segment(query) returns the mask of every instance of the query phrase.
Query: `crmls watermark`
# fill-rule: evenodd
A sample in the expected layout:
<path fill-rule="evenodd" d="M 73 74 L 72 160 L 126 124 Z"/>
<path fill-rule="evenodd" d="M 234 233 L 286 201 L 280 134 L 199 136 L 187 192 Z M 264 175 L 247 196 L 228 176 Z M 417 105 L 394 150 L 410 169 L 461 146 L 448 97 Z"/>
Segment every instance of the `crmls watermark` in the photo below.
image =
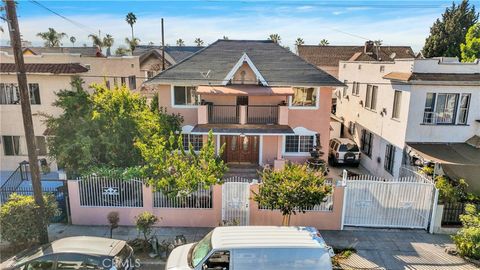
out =
<path fill-rule="evenodd" d="M 122 269 L 129 269 L 138 268 L 141 266 L 140 259 L 134 259 L 130 258 L 123 261 L 122 262 L 118 262 L 114 259 L 107 258 L 103 260 L 102 261 L 102 266 L 106 269 L 115 270 L 119 268 Z"/>

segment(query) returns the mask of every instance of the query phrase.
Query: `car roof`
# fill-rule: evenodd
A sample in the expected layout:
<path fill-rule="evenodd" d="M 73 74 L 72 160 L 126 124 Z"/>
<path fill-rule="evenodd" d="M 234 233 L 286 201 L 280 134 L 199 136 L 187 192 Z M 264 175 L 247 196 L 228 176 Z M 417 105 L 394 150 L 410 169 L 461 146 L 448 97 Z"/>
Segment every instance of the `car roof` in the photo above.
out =
<path fill-rule="evenodd" d="M 326 246 L 324 241 L 318 233 L 317 229 L 310 227 L 287 227 L 265 226 L 228 226 L 226 227 L 218 227 L 213 230 L 212 237 L 212 249 L 219 249 L 244 248 L 325 248 Z"/>
<path fill-rule="evenodd" d="M 354 141 L 348 138 L 334 138 L 331 140 L 336 140 L 340 142 L 342 144 L 357 144 Z"/>
<path fill-rule="evenodd" d="M 73 237 L 63 238 L 55 241 L 51 243 L 52 253 L 65 253 L 63 252 L 81 253 L 94 255 L 113 256 L 120 252 L 120 250 L 126 245 L 126 241 L 114 239 L 99 237 L 82 236 Z"/>

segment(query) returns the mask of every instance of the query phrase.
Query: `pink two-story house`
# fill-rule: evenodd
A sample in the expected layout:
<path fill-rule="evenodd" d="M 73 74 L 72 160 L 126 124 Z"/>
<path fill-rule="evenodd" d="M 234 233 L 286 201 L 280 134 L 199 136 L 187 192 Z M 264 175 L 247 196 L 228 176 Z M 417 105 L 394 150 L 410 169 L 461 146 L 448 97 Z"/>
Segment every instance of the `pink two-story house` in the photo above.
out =
<path fill-rule="evenodd" d="M 303 162 L 310 157 L 310 151 L 315 147 L 322 147 L 324 151 L 328 151 L 330 113 L 332 89 L 344 84 L 322 70 L 308 63 L 288 50 L 271 41 L 229 40 L 218 40 L 157 75 L 145 83 L 148 88 L 158 92 L 160 106 L 166 108 L 169 113 L 180 113 L 184 118 L 182 130 L 185 148 L 189 148 L 189 142 L 197 151 L 206 140 L 206 136 L 211 129 L 215 136 L 217 151 L 221 145 L 227 144 L 222 158 L 230 164 L 270 165 L 276 167 L 282 167 L 286 161 Z"/>

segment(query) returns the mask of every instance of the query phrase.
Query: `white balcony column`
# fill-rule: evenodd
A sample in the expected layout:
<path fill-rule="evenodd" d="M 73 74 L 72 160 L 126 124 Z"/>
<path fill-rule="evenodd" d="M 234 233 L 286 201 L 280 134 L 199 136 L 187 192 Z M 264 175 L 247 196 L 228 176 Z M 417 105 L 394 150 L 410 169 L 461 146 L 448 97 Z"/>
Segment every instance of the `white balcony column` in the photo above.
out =
<path fill-rule="evenodd" d="M 247 123 L 247 106 L 245 105 L 240 105 L 239 108 L 239 123 L 242 124 L 242 125 Z"/>

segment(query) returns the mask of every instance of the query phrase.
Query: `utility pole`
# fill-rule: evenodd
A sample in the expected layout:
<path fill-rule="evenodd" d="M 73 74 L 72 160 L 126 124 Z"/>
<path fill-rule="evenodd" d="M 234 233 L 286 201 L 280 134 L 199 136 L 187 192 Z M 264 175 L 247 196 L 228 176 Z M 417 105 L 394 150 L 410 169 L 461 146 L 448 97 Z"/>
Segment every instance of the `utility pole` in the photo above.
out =
<path fill-rule="evenodd" d="M 40 177 L 40 173 L 33 124 L 27 80 L 26 71 L 21 44 L 20 31 L 16 12 L 15 1 L 13 0 L 3 0 L 6 4 L 6 9 L 7 21 L 9 29 L 10 38 L 10 42 L 13 49 L 16 68 L 23 120 L 25 134 L 27 146 L 29 163 L 30 169 L 35 202 L 38 206 L 37 217 L 36 217 L 39 234 L 39 240 L 41 244 L 48 243 L 48 232 L 47 227 L 44 221 L 45 206 L 43 198 Z"/>
<path fill-rule="evenodd" d="M 164 35 L 164 20 L 165 19 L 161 18 L 161 26 L 162 42 L 162 71 L 165 70 L 165 52 Z"/>

